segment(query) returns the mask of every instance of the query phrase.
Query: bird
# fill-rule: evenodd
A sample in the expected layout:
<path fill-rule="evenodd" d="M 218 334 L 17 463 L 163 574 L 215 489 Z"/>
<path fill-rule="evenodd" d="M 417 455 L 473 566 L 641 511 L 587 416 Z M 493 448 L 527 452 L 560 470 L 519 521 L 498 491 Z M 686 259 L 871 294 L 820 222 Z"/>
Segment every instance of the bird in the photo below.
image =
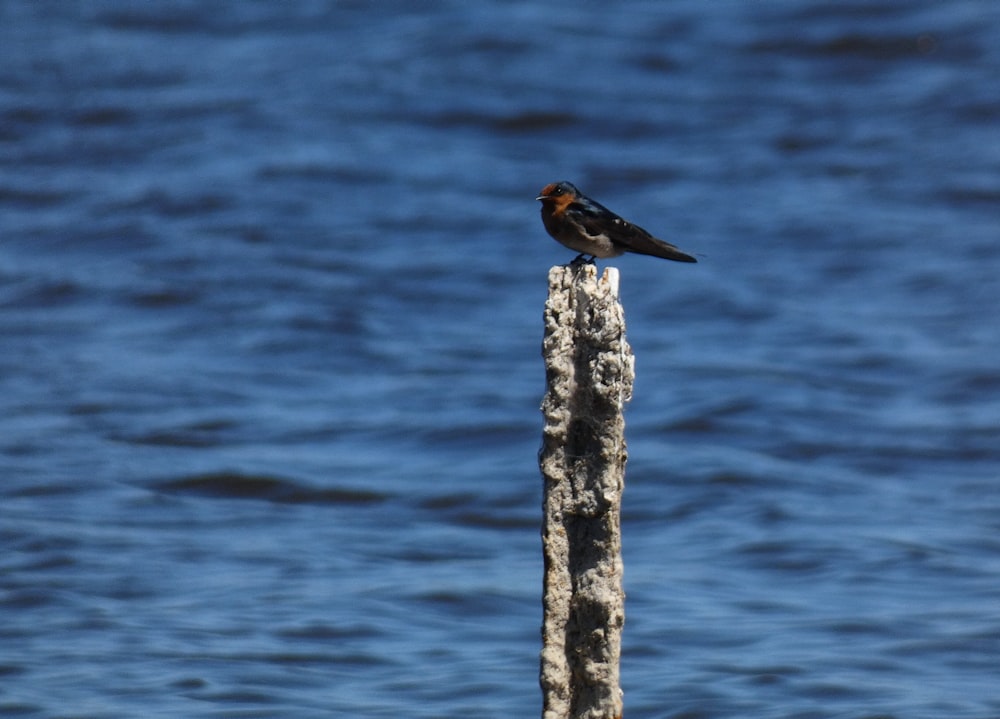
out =
<path fill-rule="evenodd" d="M 589 198 L 570 182 L 562 181 L 546 185 L 535 199 L 541 202 L 541 217 L 546 230 L 556 241 L 580 254 L 572 261 L 593 263 L 595 259 L 616 257 L 628 252 L 658 257 L 675 261 L 693 263 L 697 262 L 696 258 L 672 245 L 651 235 L 648 231 L 625 220 L 599 203 Z"/>

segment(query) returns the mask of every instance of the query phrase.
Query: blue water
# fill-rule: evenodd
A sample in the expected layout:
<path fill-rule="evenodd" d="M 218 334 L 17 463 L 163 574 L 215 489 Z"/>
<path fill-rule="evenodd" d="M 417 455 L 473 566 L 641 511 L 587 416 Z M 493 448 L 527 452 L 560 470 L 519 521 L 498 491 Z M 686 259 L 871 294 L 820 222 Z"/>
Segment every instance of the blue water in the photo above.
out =
<path fill-rule="evenodd" d="M 548 182 L 569 179 L 608 206 L 700 258 L 698 266 L 628 256 L 616 260 L 638 379 L 627 417 L 630 450 L 623 523 L 627 599 L 621 679 L 629 718 L 995 719 L 1000 713 L 1000 6 L 992 0 L 799 2 L 456 3 L 7 1 L 0 6 L 0 715 L 32 717 L 505 717 L 538 715 L 541 481 L 536 464 L 544 375 L 540 349 L 547 269 L 573 256 L 543 233 L 534 196 Z"/>

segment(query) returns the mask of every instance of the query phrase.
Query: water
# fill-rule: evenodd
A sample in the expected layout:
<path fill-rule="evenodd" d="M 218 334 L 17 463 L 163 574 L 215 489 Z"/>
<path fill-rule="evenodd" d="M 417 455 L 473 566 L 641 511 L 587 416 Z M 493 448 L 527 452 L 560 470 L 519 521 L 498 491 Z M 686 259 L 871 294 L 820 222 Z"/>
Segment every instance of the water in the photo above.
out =
<path fill-rule="evenodd" d="M 630 452 L 624 519 L 627 608 L 622 675 L 628 717 L 993 718 L 1000 716 L 1000 368 L 998 204 L 1000 200 L 1000 11 L 994 2 L 630 2 L 609 10 L 596 4 L 270 2 L 14 2 L 0 7 L 0 716 L 42 717 L 500 717 L 537 715 L 540 606 L 540 338 L 547 269 L 571 256 L 543 233 L 534 196 L 545 183 L 564 179 L 702 259 L 692 267 L 632 256 L 616 260 L 639 377 L 627 417 Z"/>

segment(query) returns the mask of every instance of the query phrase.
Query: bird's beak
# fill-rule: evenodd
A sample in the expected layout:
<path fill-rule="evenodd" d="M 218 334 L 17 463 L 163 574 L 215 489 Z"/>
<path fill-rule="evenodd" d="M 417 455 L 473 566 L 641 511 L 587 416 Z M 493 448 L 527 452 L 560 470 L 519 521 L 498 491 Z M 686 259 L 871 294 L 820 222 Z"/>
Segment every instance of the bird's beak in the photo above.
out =
<path fill-rule="evenodd" d="M 534 199 L 538 200 L 536 201 L 541 201 L 549 198 L 545 195 L 540 195 Z"/>

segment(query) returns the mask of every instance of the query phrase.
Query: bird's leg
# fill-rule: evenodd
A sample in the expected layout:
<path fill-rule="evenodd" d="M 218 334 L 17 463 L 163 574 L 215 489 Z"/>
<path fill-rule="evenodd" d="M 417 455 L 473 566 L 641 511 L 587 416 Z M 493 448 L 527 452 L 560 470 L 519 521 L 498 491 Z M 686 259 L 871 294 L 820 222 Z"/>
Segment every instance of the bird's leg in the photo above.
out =
<path fill-rule="evenodd" d="M 581 253 L 571 261 L 570 265 L 591 264 L 596 264 L 596 256 L 592 255 L 588 255 L 585 253 Z"/>

